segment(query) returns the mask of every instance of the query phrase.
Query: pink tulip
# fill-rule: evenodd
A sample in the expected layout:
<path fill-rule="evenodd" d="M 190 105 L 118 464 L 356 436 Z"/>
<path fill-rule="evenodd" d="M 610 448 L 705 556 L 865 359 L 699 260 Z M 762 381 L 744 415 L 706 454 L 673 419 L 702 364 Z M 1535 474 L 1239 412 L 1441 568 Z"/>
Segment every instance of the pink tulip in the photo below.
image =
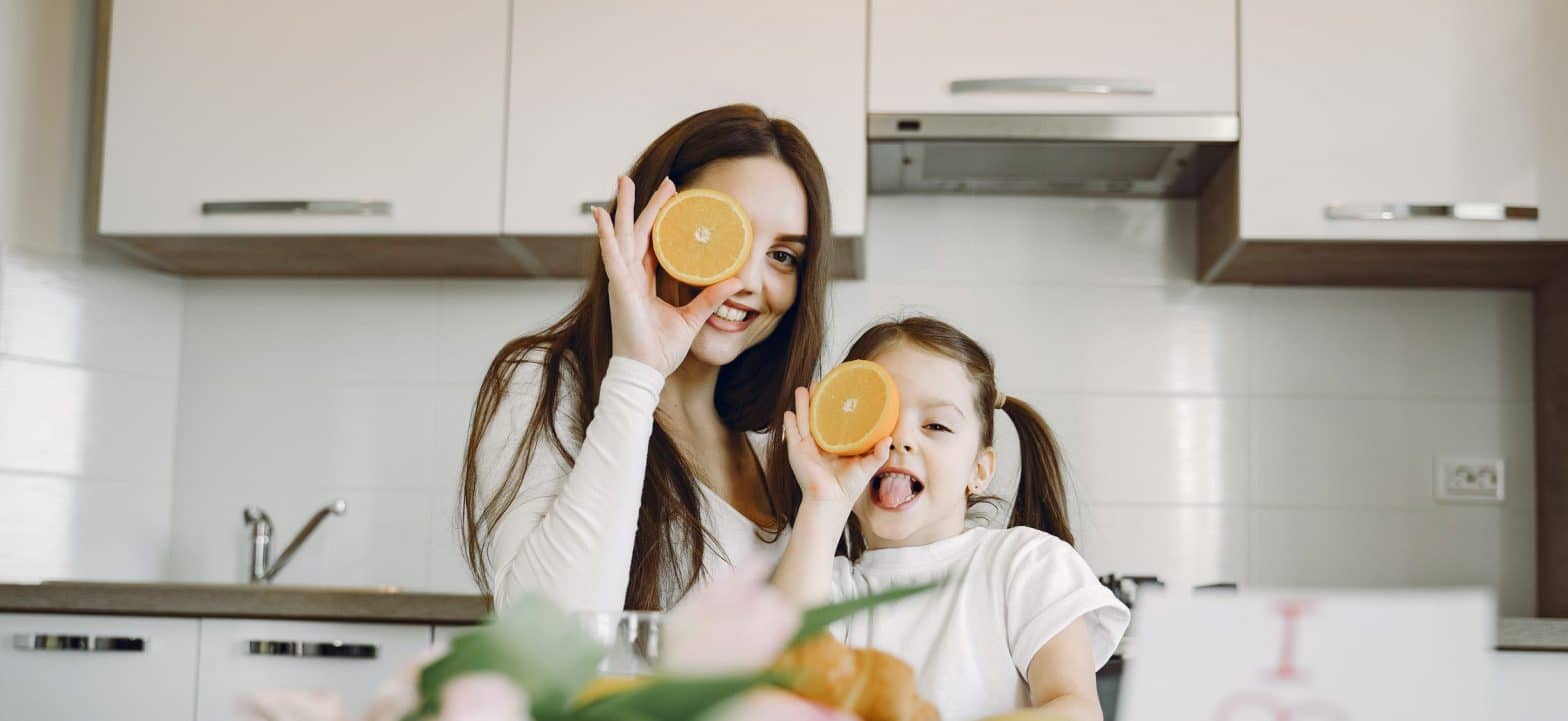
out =
<path fill-rule="evenodd" d="M 439 721 L 528 721 L 529 715 L 525 709 L 524 695 L 507 676 L 497 673 L 474 673 L 456 677 L 443 687 Z"/>
<path fill-rule="evenodd" d="M 335 692 L 312 689 L 271 689 L 243 695 L 238 701 L 238 718 L 242 721 L 349 721 L 341 695 Z"/>
<path fill-rule="evenodd" d="M 732 674 L 754 672 L 770 666 L 800 626 L 800 612 L 766 581 L 771 567 L 760 559 L 738 565 L 727 575 L 694 592 L 669 613 L 663 626 L 659 664 L 664 672 L 683 674 Z"/>

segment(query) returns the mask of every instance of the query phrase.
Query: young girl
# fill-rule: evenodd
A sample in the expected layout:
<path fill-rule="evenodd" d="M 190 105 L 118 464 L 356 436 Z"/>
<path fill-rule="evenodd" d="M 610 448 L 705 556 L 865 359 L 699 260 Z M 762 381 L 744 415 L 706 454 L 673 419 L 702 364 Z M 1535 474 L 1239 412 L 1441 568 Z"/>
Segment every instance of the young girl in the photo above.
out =
<path fill-rule="evenodd" d="M 1058 451 L 1048 426 L 1029 405 L 998 392 L 991 358 L 975 341 L 947 323 L 925 316 L 874 325 L 852 345 L 847 360 L 868 359 L 884 366 L 900 389 L 900 415 L 892 436 L 861 457 L 839 458 L 821 452 L 810 436 L 807 390 L 796 389 L 794 412 L 784 414 L 788 454 L 803 496 L 790 540 L 774 578 L 775 584 L 800 603 L 813 603 L 948 577 L 950 582 L 937 590 L 853 617 L 833 631 L 847 644 L 875 648 L 898 656 L 917 670 L 919 691 L 940 709 L 944 721 L 965 721 L 1034 706 L 1056 718 L 1095 721 L 1102 719 L 1094 671 L 1108 660 L 1130 621 L 1129 611 L 1101 584 L 1071 544 Z M 996 411 L 1005 412 L 1018 431 L 1022 461 L 1017 493 L 1007 530 L 965 526 L 968 508 L 981 501 L 997 465 L 992 443 Z M 847 557 L 834 556 L 842 538 Z"/>

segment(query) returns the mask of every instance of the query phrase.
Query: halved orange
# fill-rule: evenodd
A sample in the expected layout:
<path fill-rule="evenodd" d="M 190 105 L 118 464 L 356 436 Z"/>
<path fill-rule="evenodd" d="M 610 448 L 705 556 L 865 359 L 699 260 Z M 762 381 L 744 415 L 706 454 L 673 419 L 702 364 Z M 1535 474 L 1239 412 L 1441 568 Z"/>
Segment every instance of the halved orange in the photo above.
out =
<path fill-rule="evenodd" d="M 852 360 L 835 367 L 818 383 L 812 394 L 809 407 L 811 432 L 819 448 L 828 453 L 845 456 L 862 454 L 890 435 L 896 424 L 899 412 L 899 392 L 890 374 L 879 364 L 866 360 Z"/>
<path fill-rule="evenodd" d="M 690 189 L 676 194 L 659 209 L 652 231 L 652 244 L 657 260 L 669 275 L 686 284 L 696 286 L 710 286 L 737 275 L 749 256 L 753 241 L 753 231 L 745 210 L 729 195 L 709 189 Z"/>

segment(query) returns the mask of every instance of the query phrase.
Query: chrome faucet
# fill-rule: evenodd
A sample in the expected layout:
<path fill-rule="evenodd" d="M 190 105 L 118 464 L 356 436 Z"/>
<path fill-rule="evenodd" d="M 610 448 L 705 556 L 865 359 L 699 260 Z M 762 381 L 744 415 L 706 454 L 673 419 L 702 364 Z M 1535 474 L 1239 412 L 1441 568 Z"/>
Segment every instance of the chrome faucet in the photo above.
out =
<path fill-rule="evenodd" d="M 342 516 L 347 510 L 347 503 L 342 499 L 336 499 L 328 505 L 318 510 L 280 554 L 275 564 L 271 562 L 271 551 L 273 524 L 266 512 L 254 506 L 244 508 L 244 520 L 251 528 L 251 545 L 249 582 L 253 584 L 270 583 L 283 568 L 299 547 L 329 514 Z"/>

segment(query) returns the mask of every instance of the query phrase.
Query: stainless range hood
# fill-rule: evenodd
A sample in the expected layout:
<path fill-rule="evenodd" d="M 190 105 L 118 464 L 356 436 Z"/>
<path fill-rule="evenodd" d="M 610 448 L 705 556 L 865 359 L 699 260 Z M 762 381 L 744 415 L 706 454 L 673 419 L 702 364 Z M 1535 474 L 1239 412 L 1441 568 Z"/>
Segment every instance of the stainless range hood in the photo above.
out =
<path fill-rule="evenodd" d="M 875 193 L 978 193 L 1129 197 L 1185 197 L 1197 195 L 1238 140 L 1238 121 L 1235 115 L 1062 115 L 980 114 L 871 114 L 868 122 L 870 192 Z"/>

